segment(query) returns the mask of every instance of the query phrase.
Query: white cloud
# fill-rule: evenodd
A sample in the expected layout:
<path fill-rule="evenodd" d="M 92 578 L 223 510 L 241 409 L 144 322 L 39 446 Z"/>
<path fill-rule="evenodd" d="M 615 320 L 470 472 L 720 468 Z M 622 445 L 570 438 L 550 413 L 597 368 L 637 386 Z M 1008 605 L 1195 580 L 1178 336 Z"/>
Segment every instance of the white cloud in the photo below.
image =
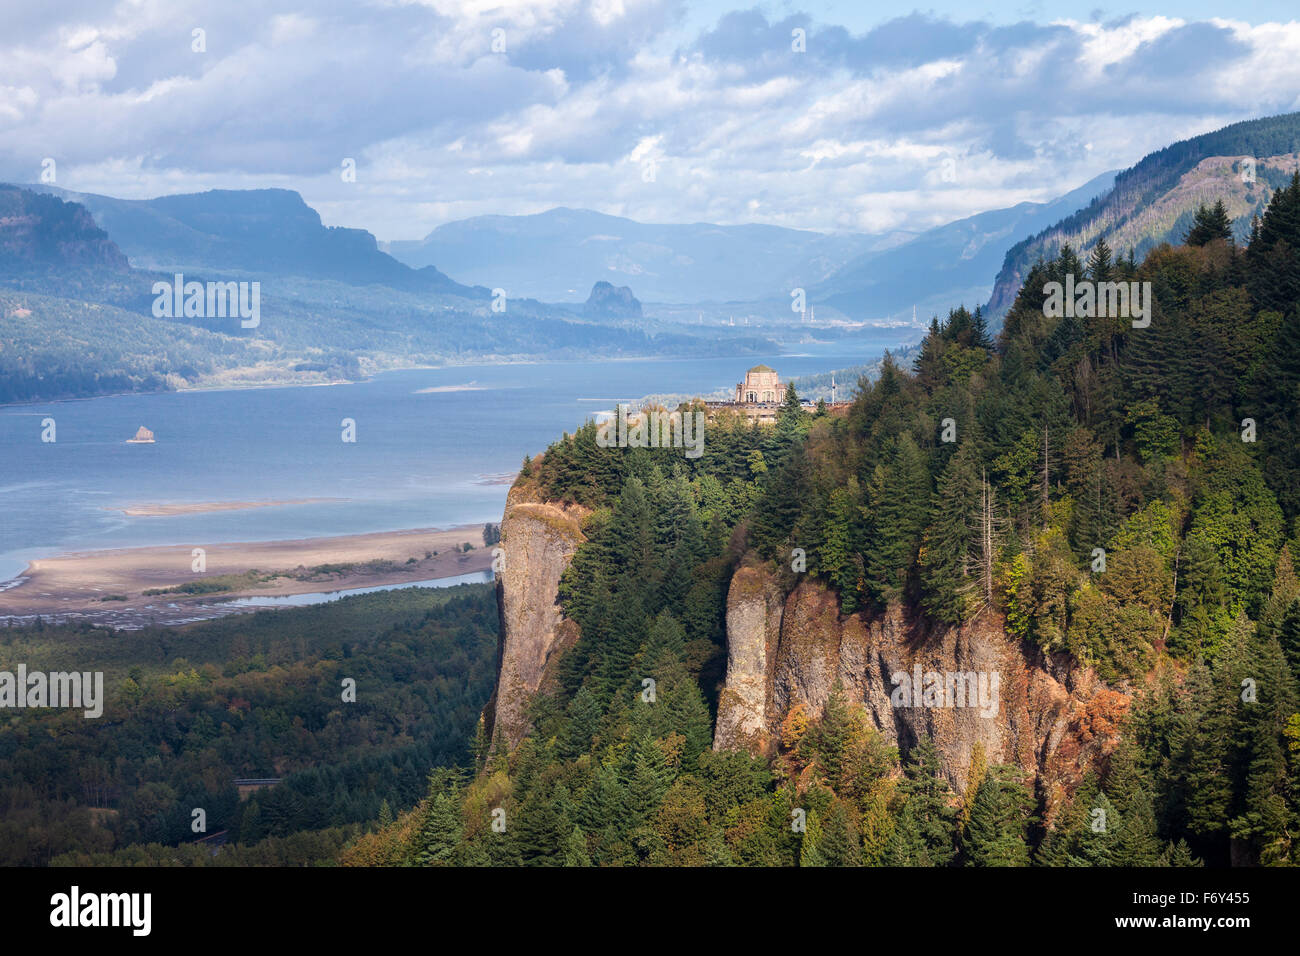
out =
<path fill-rule="evenodd" d="M 704 47 L 678 34 L 681 0 L 437 0 L 359 4 L 327 0 L 305 12 L 280 0 L 241 0 L 233 6 L 192 0 L 171 14 L 164 0 L 138 0 L 0 38 L 0 179 L 30 181 L 46 155 L 58 158 L 61 186 L 131 196 L 223 187 L 277 186 L 298 189 L 332 223 L 370 228 L 382 238 L 411 238 L 450 218 L 490 212 L 521 213 L 563 204 L 660 221 L 760 221 L 807 228 L 869 230 L 918 229 L 992 207 L 1056 196 L 1106 169 L 1130 165 L 1152 149 L 1238 119 L 1296 108 L 1300 77 L 1300 25 L 1135 17 L 1107 24 L 1072 21 L 1004 28 L 910 18 L 904 31 L 854 36 L 809 19 L 808 54 L 791 55 L 782 23 Z M 358 158 L 358 182 L 344 185 L 336 172 L 343 156 Z M 209 31 L 206 55 L 189 50 L 191 23 Z M 505 29 L 507 51 L 491 52 L 491 29 Z M 654 181 L 644 181 L 639 164 L 655 159 Z M 949 158 L 959 172 L 954 182 L 942 175 Z M 1184 57 L 1181 41 L 1206 55 Z"/>

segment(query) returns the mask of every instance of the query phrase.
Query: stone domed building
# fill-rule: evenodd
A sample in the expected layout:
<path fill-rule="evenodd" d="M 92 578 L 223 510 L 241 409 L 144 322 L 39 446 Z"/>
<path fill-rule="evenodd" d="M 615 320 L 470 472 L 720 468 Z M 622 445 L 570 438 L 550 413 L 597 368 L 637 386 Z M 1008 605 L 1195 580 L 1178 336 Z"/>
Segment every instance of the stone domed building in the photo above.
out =
<path fill-rule="evenodd" d="M 778 373 L 770 367 L 762 364 L 750 368 L 746 373 L 744 381 L 736 385 L 735 404 L 764 404 L 779 403 L 784 400 L 785 387 L 779 380 Z"/>
<path fill-rule="evenodd" d="M 778 371 L 768 366 L 761 364 L 748 369 L 742 382 L 736 384 L 734 394 L 726 401 L 715 400 L 703 402 L 709 417 L 740 415 L 752 422 L 760 424 L 775 424 L 781 415 L 786 396 L 787 383 L 780 382 Z M 805 412 L 819 411 L 822 405 L 833 415 L 846 414 L 852 402 L 835 400 L 835 379 L 832 373 L 832 401 L 828 403 L 815 403 L 800 399 L 800 404 Z"/>
<path fill-rule="evenodd" d="M 736 384 L 732 397 L 726 401 L 710 401 L 705 403 L 710 416 L 722 413 L 739 414 L 752 421 L 762 424 L 771 424 L 776 422 L 785 397 L 786 385 L 780 381 L 777 371 L 766 365 L 760 364 L 749 369 L 745 374 L 744 381 Z"/>

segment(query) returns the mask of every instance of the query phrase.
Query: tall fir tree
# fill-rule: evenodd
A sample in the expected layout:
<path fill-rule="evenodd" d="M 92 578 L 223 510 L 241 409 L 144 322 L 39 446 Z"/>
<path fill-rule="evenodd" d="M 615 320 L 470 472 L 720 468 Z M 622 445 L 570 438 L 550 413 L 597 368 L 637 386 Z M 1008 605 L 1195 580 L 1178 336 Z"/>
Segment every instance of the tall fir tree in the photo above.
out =
<path fill-rule="evenodd" d="M 1221 240 L 1231 242 L 1233 238 L 1232 224 L 1223 200 L 1219 198 L 1211 208 L 1201 204 L 1195 214 L 1193 223 L 1184 240 L 1188 246 L 1206 246 L 1210 241 Z"/>
<path fill-rule="evenodd" d="M 965 831 L 962 848 L 965 861 L 974 866 L 1025 866 L 1029 865 L 1028 828 L 1033 819 L 1034 800 L 1025 785 L 1019 768 L 1006 765 L 996 765 L 989 770 L 979 788 L 972 806 L 970 821 Z"/>

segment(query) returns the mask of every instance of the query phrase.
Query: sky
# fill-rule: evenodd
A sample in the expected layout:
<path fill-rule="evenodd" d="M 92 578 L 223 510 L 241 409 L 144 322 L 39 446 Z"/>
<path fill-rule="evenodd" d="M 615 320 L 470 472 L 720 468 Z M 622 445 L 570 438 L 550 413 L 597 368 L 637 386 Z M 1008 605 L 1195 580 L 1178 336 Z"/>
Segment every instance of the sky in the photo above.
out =
<path fill-rule="evenodd" d="M 132 198 L 216 188 L 280 187 L 298 190 L 328 224 L 367 228 L 383 240 L 420 238 L 442 222 L 485 214 L 528 214 L 559 206 L 581 207 L 652 222 L 754 222 L 827 231 L 917 231 L 988 209 L 1053 198 L 1107 170 L 1127 168 L 1153 149 L 1239 120 L 1300 110 L 1300 29 L 1294 1 L 1148 3 L 1134 8 L 1056 2 L 931 2 L 922 8 L 862 2 L 780 2 L 748 6 L 716 0 L 385 0 L 374 2 L 265 0 L 64 0 L 56 5 L 6 3 L 0 10 L 0 182 L 50 181 L 69 189 Z"/>

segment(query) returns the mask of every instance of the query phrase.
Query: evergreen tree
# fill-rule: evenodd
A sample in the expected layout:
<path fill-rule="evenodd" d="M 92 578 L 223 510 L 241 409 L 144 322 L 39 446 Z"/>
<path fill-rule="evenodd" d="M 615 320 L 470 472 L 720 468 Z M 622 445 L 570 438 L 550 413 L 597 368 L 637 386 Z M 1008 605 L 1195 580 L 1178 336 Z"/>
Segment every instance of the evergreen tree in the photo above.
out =
<path fill-rule="evenodd" d="M 896 833 L 896 846 L 891 848 L 891 857 L 906 861 L 890 865 L 948 866 L 955 856 L 956 815 L 951 803 L 951 790 L 941 771 L 938 750 L 931 738 L 925 736 L 913 749 L 904 770 L 905 777 L 898 789 L 904 805 Z"/>
<path fill-rule="evenodd" d="M 1294 175 L 1289 185 L 1275 192 L 1246 253 L 1249 269 L 1248 287 L 1255 304 L 1261 309 L 1287 314 L 1295 310 L 1300 299 L 1300 173 Z"/>
<path fill-rule="evenodd" d="M 785 550 L 798 520 L 812 496 L 811 470 L 804 444 L 794 445 L 778 475 L 768 483 L 756 508 L 753 521 L 753 535 L 756 545 L 770 557 L 785 558 L 789 553 Z"/>
<path fill-rule="evenodd" d="M 1156 820 L 1151 799 L 1143 789 L 1129 794 L 1111 857 L 1115 866 L 1158 866 L 1162 847 L 1158 838 Z"/>
<path fill-rule="evenodd" d="M 1089 256 L 1088 267 L 1088 277 L 1094 282 L 1099 283 L 1111 281 L 1113 267 L 1112 252 L 1105 240 L 1104 236 L 1099 236 Z"/>
<path fill-rule="evenodd" d="M 913 807 L 905 801 L 896 814 L 894 827 L 890 835 L 884 858 L 885 865 L 893 867 L 918 867 L 935 865 L 929 852 Z"/>
<path fill-rule="evenodd" d="M 564 858 L 564 867 L 588 867 L 592 865 L 587 849 L 587 843 L 586 838 L 579 826 L 575 826 L 566 842 Z"/>
<path fill-rule="evenodd" d="M 974 459 L 974 444 L 968 441 L 962 445 L 949 461 L 933 497 L 930 523 L 919 552 L 922 605 L 930 615 L 941 621 L 958 624 L 982 604 L 982 597 L 978 583 L 983 486 Z"/>
<path fill-rule="evenodd" d="M 927 393 L 932 393 L 942 384 L 947 374 L 943 364 L 943 358 L 947 344 L 937 317 L 932 317 L 929 331 L 920 344 L 916 358 L 913 363 L 913 370 L 918 382 Z"/>
<path fill-rule="evenodd" d="M 820 545 L 817 555 L 819 568 L 840 591 L 841 604 L 846 614 L 856 610 L 862 597 L 864 561 L 855 544 L 861 531 L 862 507 L 858 500 L 859 491 L 856 479 L 850 478 L 846 486 L 834 488 L 830 493 L 820 535 Z"/>
<path fill-rule="evenodd" d="M 598 847 L 607 851 L 621 842 L 628 835 L 630 815 L 628 808 L 629 796 L 614 769 L 603 765 L 598 765 L 578 804 L 576 817 L 585 834 L 596 835 Z M 598 864 L 605 862 L 597 852 L 593 857 L 593 861 Z"/>
<path fill-rule="evenodd" d="M 861 845 L 853 812 L 844 801 L 834 800 L 824 823 L 821 836 L 817 844 L 817 852 L 823 865 L 835 867 L 852 867 L 861 865 Z"/>
<path fill-rule="evenodd" d="M 1231 220 L 1221 198 L 1211 207 L 1201 204 L 1195 214 L 1194 221 L 1185 239 L 1185 244 L 1192 246 L 1203 246 L 1214 240 L 1222 240 L 1231 242 L 1233 238 Z"/>
<path fill-rule="evenodd" d="M 795 431 L 804 417 L 802 405 L 793 383 L 787 383 L 781 408 L 778 414 L 778 433 L 788 439 L 792 439 Z"/>
<path fill-rule="evenodd" d="M 1085 832 L 1099 822 L 1094 813 L 1100 794 L 1100 789 L 1093 774 L 1087 773 L 1072 797 L 1058 812 L 1052 826 L 1045 833 L 1034 860 L 1038 865 L 1060 867 L 1086 865 L 1082 848 Z"/>
<path fill-rule="evenodd" d="M 1157 866 L 1175 868 L 1193 867 L 1202 866 L 1202 862 L 1193 855 L 1186 842 L 1181 839 L 1168 846 L 1157 862 Z"/>
<path fill-rule="evenodd" d="M 809 745 L 816 757 L 817 763 L 828 785 L 835 790 L 839 789 L 844 778 L 854 726 L 853 717 L 845 700 L 842 686 L 838 679 L 833 686 L 825 707 L 822 719 L 810 736 Z"/>
<path fill-rule="evenodd" d="M 557 797 L 547 797 L 540 794 L 532 794 L 512 813 L 513 839 L 520 857 L 527 866 L 554 866 L 565 865 L 572 824 Z"/>
<path fill-rule="evenodd" d="M 871 538 L 866 567 L 873 593 L 882 603 L 900 597 L 905 593 L 914 564 L 922 531 L 926 525 L 931 491 L 931 481 L 925 457 L 909 433 L 904 433 L 897 443 L 888 465 L 877 469 L 869 494 L 872 513 Z"/>
<path fill-rule="evenodd" d="M 1230 824 L 1231 837 L 1249 843 L 1255 858 L 1265 863 L 1289 863 L 1294 843 L 1294 780 L 1289 771 L 1283 743 L 1287 721 L 1297 710 L 1297 700 L 1294 680 L 1277 639 L 1252 635 L 1244 666 L 1252 674 L 1242 691 L 1234 740 L 1234 761 L 1239 780 L 1235 805 L 1238 812 Z"/>
<path fill-rule="evenodd" d="M 987 352 L 993 349 L 994 344 L 988 330 L 987 320 L 984 315 L 982 306 L 977 306 L 971 320 L 971 327 L 969 344 L 972 348 L 976 348 Z"/>
<path fill-rule="evenodd" d="M 1218 674 L 1212 674 L 1209 665 L 1199 662 L 1191 667 L 1187 681 L 1188 695 L 1187 707 L 1175 746 L 1187 803 L 1186 827 L 1193 833 L 1202 836 L 1216 836 L 1224 833 L 1232 799 L 1232 781 L 1229 773 L 1230 747 L 1235 707 L 1233 686 L 1223 687 L 1224 668 L 1218 668 Z"/>
<path fill-rule="evenodd" d="M 963 856 L 971 866 L 1026 866 L 1029 862 L 1027 831 L 1032 819 L 1033 799 L 1023 782 L 1019 769 L 1008 765 L 998 765 L 990 768 L 976 794 L 972 808 L 970 821 L 963 838 Z"/>
<path fill-rule="evenodd" d="M 427 801 L 418 836 L 417 851 L 415 861 L 418 866 L 448 865 L 453 862 L 457 845 L 460 841 L 462 832 L 460 816 L 453 797 L 444 792 L 437 792 Z"/>
<path fill-rule="evenodd" d="M 1057 259 L 1052 265 L 1058 280 L 1064 283 L 1066 275 L 1072 275 L 1076 283 L 1085 277 L 1085 271 L 1077 253 L 1069 243 L 1065 243 L 1060 248 Z"/>
<path fill-rule="evenodd" d="M 1277 629 L 1277 639 L 1290 667 L 1292 674 L 1300 675 L 1300 600 L 1293 600 L 1290 604 Z"/>
<path fill-rule="evenodd" d="M 1112 866 L 1118 863 L 1118 837 L 1123 825 L 1122 815 L 1104 791 L 1096 791 L 1090 806 L 1086 807 L 1087 817 L 1085 825 L 1079 828 L 1075 845 L 1070 858 L 1070 866 Z"/>

